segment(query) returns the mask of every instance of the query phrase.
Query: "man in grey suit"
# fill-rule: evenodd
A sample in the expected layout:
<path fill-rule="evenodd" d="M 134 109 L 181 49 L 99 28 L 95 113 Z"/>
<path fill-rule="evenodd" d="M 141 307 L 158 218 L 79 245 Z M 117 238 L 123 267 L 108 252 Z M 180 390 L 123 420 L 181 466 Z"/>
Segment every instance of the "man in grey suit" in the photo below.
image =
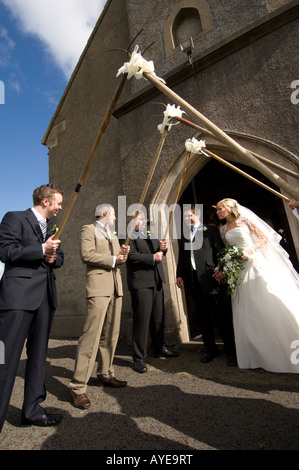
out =
<path fill-rule="evenodd" d="M 60 240 L 54 240 L 53 225 L 49 218 L 55 217 L 62 208 L 62 191 L 48 184 L 35 189 L 33 196 L 33 208 L 25 211 L 9 212 L 5 215 L 0 226 L 0 260 L 6 265 L 0 285 L 0 338 L 5 348 L 5 363 L 0 365 L 0 432 L 5 421 L 19 361 L 27 337 L 27 361 L 26 365 L 24 399 L 22 410 L 22 424 L 29 425 L 49 426 L 57 424 L 61 420 L 61 415 L 55 414 L 49 414 L 39 405 L 47 397 L 44 382 L 45 362 L 49 335 L 57 303 L 54 269 L 61 267 L 64 260 L 63 252 L 60 248 Z"/>
<path fill-rule="evenodd" d="M 214 271 L 218 263 L 217 258 L 217 254 L 224 246 L 219 234 L 218 228 L 212 225 L 204 226 L 200 223 L 200 212 L 198 208 L 191 204 L 191 209 L 185 209 L 184 214 L 184 224 L 185 222 L 184 234 L 179 247 L 179 256 L 177 270 L 177 286 L 181 289 L 185 287 L 188 291 L 193 299 L 197 316 L 202 334 L 204 345 L 206 349 L 206 353 L 200 362 L 207 363 L 213 360 L 220 353 L 215 341 L 214 328 L 214 324 L 216 326 L 224 345 L 228 358 L 228 365 L 236 365 L 234 336 L 231 315 L 230 299 L 227 294 L 223 285 L 220 286 L 213 277 Z M 189 231 L 186 235 L 186 226 Z"/>

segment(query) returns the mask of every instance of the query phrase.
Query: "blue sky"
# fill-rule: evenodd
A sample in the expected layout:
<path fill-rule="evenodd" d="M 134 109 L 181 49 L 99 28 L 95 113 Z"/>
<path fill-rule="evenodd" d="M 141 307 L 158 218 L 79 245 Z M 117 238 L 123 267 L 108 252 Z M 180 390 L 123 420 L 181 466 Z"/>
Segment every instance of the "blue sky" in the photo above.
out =
<path fill-rule="evenodd" d="M 6 212 L 12 210 L 23 210 L 32 206 L 32 192 L 35 187 L 48 182 L 48 149 L 42 145 L 41 141 L 80 55 L 105 4 L 105 0 L 0 0 L 0 81 L 0 147 L 1 180 L 0 185 L 0 222 Z M 4 98 L 1 92 L 4 87 Z"/>

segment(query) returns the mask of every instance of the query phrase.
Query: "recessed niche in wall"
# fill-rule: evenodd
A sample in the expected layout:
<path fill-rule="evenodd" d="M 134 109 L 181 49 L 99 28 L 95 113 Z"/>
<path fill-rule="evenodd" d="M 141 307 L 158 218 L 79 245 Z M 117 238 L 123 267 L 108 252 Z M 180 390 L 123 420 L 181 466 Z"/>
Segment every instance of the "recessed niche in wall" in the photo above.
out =
<path fill-rule="evenodd" d="M 165 25 L 163 34 L 166 56 L 168 58 L 181 49 L 180 45 L 191 37 L 194 42 L 213 28 L 210 13 L 207 2 L 204 0 L 192 0 L 186 1 L 187 0 L 181 2 L 174 8 Z"/>

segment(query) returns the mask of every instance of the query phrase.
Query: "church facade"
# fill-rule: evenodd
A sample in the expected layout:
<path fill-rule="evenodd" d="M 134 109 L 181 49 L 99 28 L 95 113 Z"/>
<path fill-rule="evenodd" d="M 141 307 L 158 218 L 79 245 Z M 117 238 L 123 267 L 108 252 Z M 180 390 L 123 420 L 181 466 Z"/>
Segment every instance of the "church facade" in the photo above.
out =
<path fill-rule="evenodd" d="M 153 61 L 156 74 L 164 79 L 167 87 L 198 111 L 237 144 L 255 157 L 248 160 L 209 132 L 205 126 L 193 128 L 181 122 L 169 129 L 147 191 L 144 203 L 150 220 L 153 205 L 171 205 L 178 199 L 178 205 L 195 203 L 202 204 L 205 211 L 205 223 L 209 223 L 212 208 L 222 197 L 232 197 L 255 211 L 281 232 L 285 246 L 294 265 L 298 269 L 299 240 L 298 221 L 289 209 L 287 200 L 266 189 L 215 159 L 191 154 L 185 177 L 181 178 L 186 159 L 185 140 L 194 137 L 205 140 L 207 149 L 279 193 L 292 199 L 298 199 L 299 136 L 298 131 L 299 109 L 298 32 L 299 2 L 284 0 L 225 0 L 164 0 L 158 1 L 136 0 L 108 0 L 41 142 L 49 148 L 49 181 L 64 190 L 64 211 L 68 206 L 75 191 L 78 195 L 61 236 L 66 263 L 57 275 L 59 305 L 52 331 L 54 337 L 75 337 L 80 335 L 86 314 L 85 291 L 85 268 L 79 255 L 81 225 L 94 222 L 94 208 L 102 202 L 111 203 L 115 208 L 118 221 L 114 230 L 121 231 L 131 206 L 139 202 L 161 139 L 158 125 L 162 123 L 165 107 L 175 103 L 151 82 L 143 78 L 126 80 L 122 91 L 80 190 L 77 184 L 122 77 L 116 77 L 118 70 L 128 59 L 127 48 L 132 52 L 137 44 L 146 60 Z M 191 303 L 176 286 L 177 240 L 171 240 L 164 265 L 167 281 L 165 287 L 166 333 L 169 343 L 188 341 L 197 334 L 193 321 Z M 126 288 L 126 269 L 123 265 L 122 272 L 125 293 L 123 307 L 122 336 L 129 336 L 131 316 L 130 296 Z M 193 121 L 187 113 L 184 118 Z"/>

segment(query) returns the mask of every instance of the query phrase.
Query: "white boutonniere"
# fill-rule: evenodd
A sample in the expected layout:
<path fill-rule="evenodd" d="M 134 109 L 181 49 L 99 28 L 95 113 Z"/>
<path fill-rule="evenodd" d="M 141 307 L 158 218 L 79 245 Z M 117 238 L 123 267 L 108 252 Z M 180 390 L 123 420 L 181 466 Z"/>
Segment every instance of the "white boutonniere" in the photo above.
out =
<path fill-rule="evenodd" d="M 114 238 L 117 236 L 117 232 L 115 231 L 114 230 L 111 234 L 113 239 Z"/>
<path fill-rule="evenodd" d="M 58 226 L 57 228 L 56 224 L 53 225 L 51 230 L 53 234 L 56 234 L 58 230 Z"/>
<path fill-rule="evenodd" d="M 148 238 L 152 237 L 151 236 L 150 231 L 147 231 L 146 233 Z"/>

